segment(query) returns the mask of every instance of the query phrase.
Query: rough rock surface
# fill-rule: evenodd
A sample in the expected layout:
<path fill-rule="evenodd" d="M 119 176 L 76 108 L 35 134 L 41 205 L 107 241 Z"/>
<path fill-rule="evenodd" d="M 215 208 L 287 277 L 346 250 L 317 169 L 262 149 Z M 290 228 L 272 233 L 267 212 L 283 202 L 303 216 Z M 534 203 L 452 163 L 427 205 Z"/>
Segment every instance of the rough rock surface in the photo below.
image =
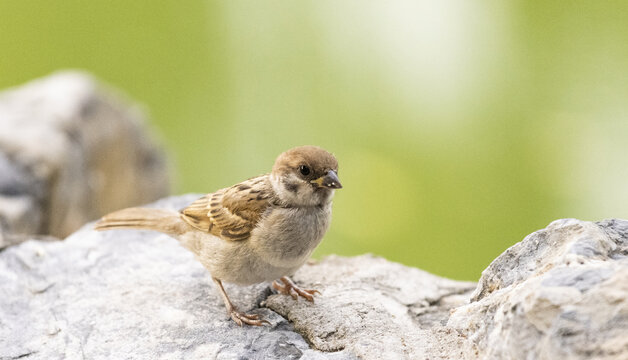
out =
<path fill-rule="evenodd" d="M 297 281 L 322 291 L 313 304 L 281 295 L 272 295 L 267 283 L 249 287 L 227 286 L 227 290 L 234 302 L 242 309 L 262 314 L 273 324 L 268 327 L 239 327 L 229 318 L 207 271 L 175 240 L 157 233 L 140 231 L 94 232 L 88 225 L 62 242 L 28 241 L 0 252 L 0 359 L 114 358 L 177 359 L 342 359 L 415 358 L 419 355 L 460 353 L 460 336 L 440 330 L 450 308 L 466 301 L 476 284 L 452 281 L 368 255 L 353 258 L 331 257 L 320 262 L 306 265 L 298 274 Z M 163 200 L 155 206 L 177 209 L 197 198 L 193 195 Z M 430 356 L 435 360 L 447 356 Z"/>
<path fill-rule="evenodd" d="M 442 278 L 417 269 L 390 262 L 384 259 L 367 256 L 348 258 L 332 256 L 317 265 L 303 267 L 296 275 L 294 280 L 322 290 L 323 295 L 317 298 L 315 307 L 304 301 L 296 303 L 288 296 L 272 295 L 262 304 L 288 319 L 294 326 L 315 348 L 326 351 L 348 350 L 362 359 L 448 359 L 461 357 L 462 338 L 444 328 L 451 309 L 468 301 L 470 293 L 475 287 L 475 283 L 460 282 Z"/>
<path fill-rule="evenodd" d="M 566 219 L 553 222 L 545 229 L 535 232 L 503 253 L 484 271 L 470 304 L 455 309 L 447 324 L 470 340 L 466 345 L 466 358 L 497 359 L 628 359 L 628 220 L 609 220 L 596 223 Z"/>
<path fill-rule="evenodd" d="M 41 234 L 64 237 L 87 222 L 115 209 L 153 201 L 168 194 L 169 186 L 165 157 L 151 142 L 144 127 L 141 112 L 134 106 L 129 106 L 110 90 L 104 90 L 91 76 L 78 72 L 61 72 L 0 94 L 0 248 L 19 241 L 24 235 Z"/>
<path fill-rule="evenodd" d="M 265 327 L 238 327 L 230 319 L 207 271 L 177 241 L 159 233 L 140 231 L 93 232 L 89 224 L 62 242 L 28 241 L 0 251 L 0 359 L 122 358 L 163 359 L 589 359 L 627 359 L 628 351 L 628 220 L 611 220 L 595 223 L 569 219 L 556 221 L 505 251 L 485 270 L 478 284 L 452 281 L 368 255 L 350 258 L 333 256 L 305 265 L 294 278 L 302 286 L 322 291 L 313 304 L 272 293 L 267 283 L 249 287 L 226 286 L 233 301 L 243 310 L 261 314 L 272 323 Z M 198 194 L 161 200 L 152 206 L 178 209 L 197 198 Z"/>

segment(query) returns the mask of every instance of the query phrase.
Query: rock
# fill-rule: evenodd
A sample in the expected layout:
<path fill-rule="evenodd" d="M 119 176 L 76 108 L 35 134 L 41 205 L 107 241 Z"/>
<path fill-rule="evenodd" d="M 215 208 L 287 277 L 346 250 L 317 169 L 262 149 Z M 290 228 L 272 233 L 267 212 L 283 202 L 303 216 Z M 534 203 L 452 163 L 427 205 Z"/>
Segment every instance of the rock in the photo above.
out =
<path fill-rule="evenodd" d="M 484 272 L 478 284 L 450 280 L 369 255 L 348 258 L 333 256 L 306 264 L 293 278 L 304 287 L 322 291 L 312 303 L 272 293 L 268 283 L 245 287 L 226 284 L 228 293 L 240 309 L 263 315 L 272 325 L 264 327 L 239 327 L 229 318 L 208 273 L 187 251 L 166 235 L 144 231 L 93 232 L 90 223 L 62 242 L 28 241 L 0 251 L 0 359 L 103 358 L 236 359 L 627 359 L 628 351 L 628 220 L 611 220 L 595 223 L 569 219 L 556 221 L 505 251 Z M 178 210 L 200 196 L 195 194 L 161 200 L 151 206 Z"/>
<path fill-rule="evenodd" d="M 169 184 L 165 155 L 148 138 L 141 113 L 136 106 L 130 106 L 112 91 L 104 89 L 91 76 L 78 72 L 61 72 L 0 94 L 0 210 L 0 249 L 23 235 L 44 234 L 63 238 L 85 223 L 115 209 L 153 201 L 168 194 Z"/>
<path fill-rule="evenodd" d="M 315 348 L 325 351 L 348 350 L 362 359 L 447 359 L 459 357 L 462 338 L 444 329 L 450 309 L 467 301 L 476 283 L 460 282 L 442 278 L 417 269 L 390 262 L 384 259 L 367 255 L 350 258 L 331 256 L 317 264 L 305 266 L 297 272 L 296 281 L 322 290 L 322 296 L 316 298 L 315 307 L 304 301 L 295 302 L 288 296 L 272 295 L 263 304 L 288 319 L 294 326 Z"/>
<path fill-rule="evenodd" d="M 447 324 L 469 340 L 464 347 L 468 359 L 628 359 L 628 220 L 609 220 L 596 223 L 567 219 L 553 222 L 545 229 L 535 232 L 503 253 L 484 271 L 470 304 L 456 308 Z"/>
<path fill-rule="evenodd" d="M 273 325 L 265 327 L 239 327 L 229 317 L 207 271 L 175 240 L 159 233 L 131 230 L 96 233 L 89 224 L 62 242 L 28 241 L 0 252 L 0 359 L 102 358 L 233 359 L 348 359 L 415 358 L 427 354 L 433 359 L 447 358 L 447 354 L 459 354 L 462 338 L 444 328 L 450 308 L 467 301 L 476 284 L 449 280 L 368 255 L 352 258 L 332 256 L 319 262 L 305 265 L 294 278 L 303 285 L 319 289 L 322 293 L 311 303 L 281 295 L 272 295 L 268 284 L 243 287 L 227 284 L 227 291 L 240 309 L 262 314 Z M 190 195 L 163 200 L 153 206 L 178 210 L 199 196 Z"/>

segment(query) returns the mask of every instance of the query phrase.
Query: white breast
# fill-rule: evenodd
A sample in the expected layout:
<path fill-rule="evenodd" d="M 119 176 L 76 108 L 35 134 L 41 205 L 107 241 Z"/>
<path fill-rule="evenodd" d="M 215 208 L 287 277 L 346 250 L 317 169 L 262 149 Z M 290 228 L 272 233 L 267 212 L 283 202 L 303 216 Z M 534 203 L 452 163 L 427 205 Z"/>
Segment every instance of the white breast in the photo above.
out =
<path fill-rule="evenodd" d="M 320 242 L 328 228 L 331 220 L 331 204 L 321 207 L 283 208 L 275 208 L 264 217 L 257 228 L 253 231 L 250 241 L 260 256 L 271 265 L 279 267 L 289 267 L 300 266 L 308 259 L 315 248 Z"/>

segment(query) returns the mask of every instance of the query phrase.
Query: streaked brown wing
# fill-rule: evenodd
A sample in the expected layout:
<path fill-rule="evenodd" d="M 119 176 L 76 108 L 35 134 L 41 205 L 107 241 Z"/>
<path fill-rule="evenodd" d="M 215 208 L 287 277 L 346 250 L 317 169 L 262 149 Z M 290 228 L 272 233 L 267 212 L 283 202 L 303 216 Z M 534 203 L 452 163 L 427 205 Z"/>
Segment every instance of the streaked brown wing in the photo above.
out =
<path fill-rule="evenodd" d="M 190 225 L 202 231 L 208 232 L 224 239 L 233 241 L 247 239 L 268 206 L 272 194 L 267 174 L 256 178 L 253 178 L 228 188 L 222 189 L 197 200 L 181 211 L 182 218 Z"/>
<path fill-rule="evenodd" d="M 192 226 L 201 231 L 210 232 L 210 228 L 213 226 L 208 215 L 209 204 L 209 200 L 213 194 L 208 194 L 195 201 L 187 207 L 181 210 L 181 215 L 182 219 Z"/>

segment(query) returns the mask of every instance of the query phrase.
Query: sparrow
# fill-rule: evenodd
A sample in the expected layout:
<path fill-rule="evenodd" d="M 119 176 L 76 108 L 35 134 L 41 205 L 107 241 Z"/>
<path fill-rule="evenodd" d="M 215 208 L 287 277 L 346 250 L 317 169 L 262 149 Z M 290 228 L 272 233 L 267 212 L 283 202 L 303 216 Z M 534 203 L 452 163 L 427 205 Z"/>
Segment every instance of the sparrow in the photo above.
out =
<path fill-rule="evenodd" d="M 94 228 L 99 231 L 115 229 L 137 229 L 152 230 L 164 233 L 178 240 L 182 246 L 194 253 L 197 260 L 210 272 L 212 279 L 220 293 L 230 317 L 239 325 L 246 324 L 260 326 L 268 322 L 256 314 L 249 314 L 238 311 L 225 292 L 223 282 L 247 285 L 271 281 L 274 289 L 297 300 L 299 296 L 311 302 L 318 291 L 299 288 L 290 278 L 308 259 L 327 231 L 331 220 L 332 199 L 336 189 L 342 188 L 338 175 L 338 162 L 332 154 L 317 146 L 300 146 L 286 151 L 277 157 L 271 172 L 216 191 L 200 198 L 178 212 L 151 208 L 127 208 L 106 215 L 95 224 Z"/>

